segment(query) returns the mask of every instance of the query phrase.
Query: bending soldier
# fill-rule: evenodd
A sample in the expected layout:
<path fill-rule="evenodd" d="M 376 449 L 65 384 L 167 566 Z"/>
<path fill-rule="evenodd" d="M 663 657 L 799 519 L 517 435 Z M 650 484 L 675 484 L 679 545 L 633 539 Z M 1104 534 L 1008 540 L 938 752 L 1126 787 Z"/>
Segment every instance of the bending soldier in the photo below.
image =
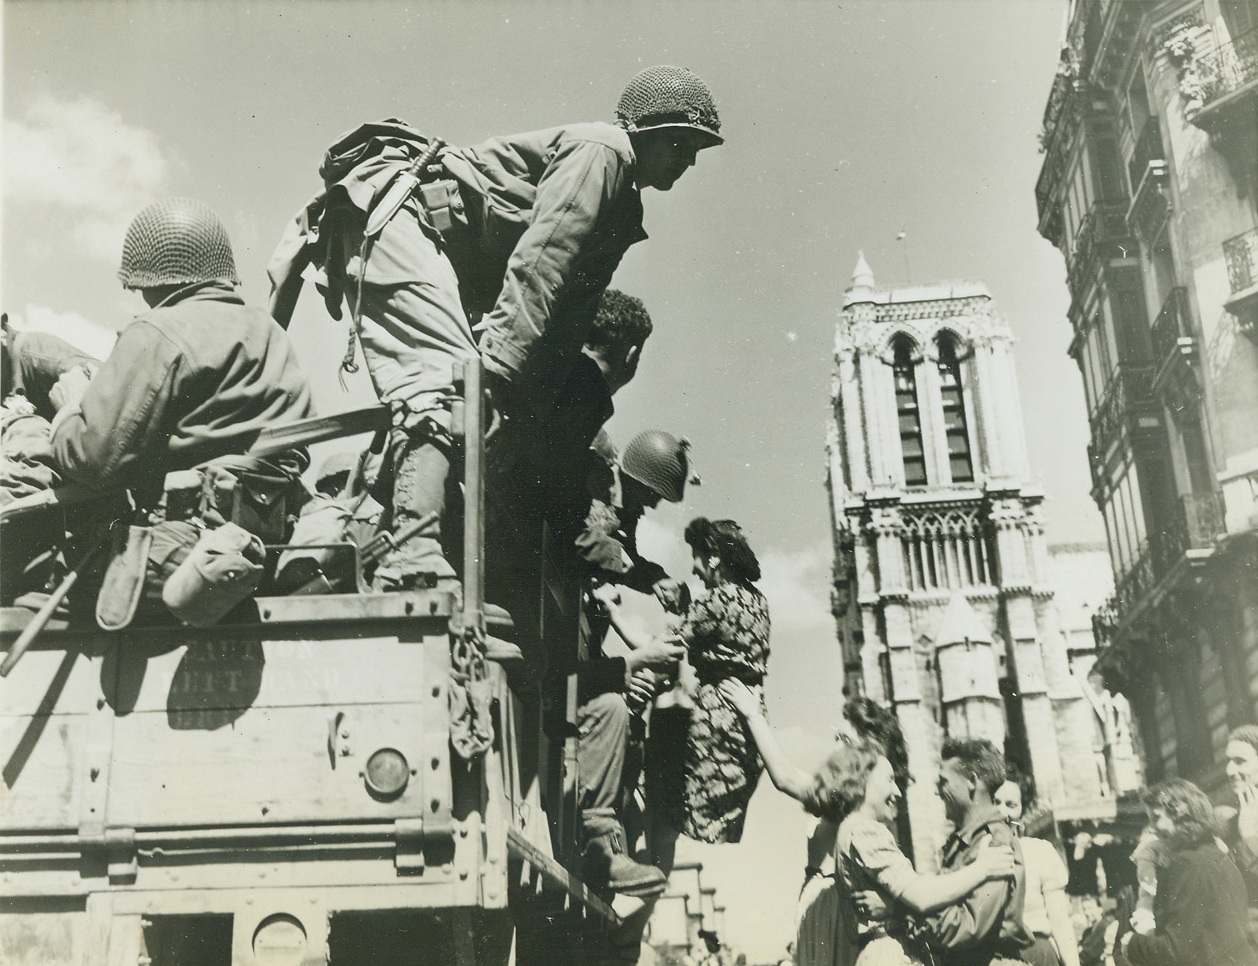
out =
<path fill-rule="evenodd" d="M 601 294 L 628 247 L 643 238 L 641 189 L 669 190 L 703 148 L 721 143 L 717 110 L 708 88 L 690 70 L 654 66 L 631 79 L 617 107 L 617 124 L 586 123 L 491 139 L 473 147 L 449 148 L 394 120 L 363 126 L 330 149 L 321 170 L 327 191 L 309 204 L 272 259 L 272 313 L 285 324 L 295 302 L 302 269 L 312 261 L 325 272 L 327 305 L 338 318 L 343 297 L 350 302 L 365 361 L 380 399 L 393 410 L 392 454 L 394 485 L 391 530 L 395 533 L 445 507 L 450 458 L 450 409 L 455 365 L 483 354 L 496 410 L 496 463 L 510 460 L 517 444 L 525 449 L 539 419 L 545 418 L 581 352 Z M 424 575 L 451 576 L 437 532 L 406 542 L 376 571 L 381 590 L 408 586 Z M 483 335 L 479 347 L 473 334 L 473 318 Z"/>

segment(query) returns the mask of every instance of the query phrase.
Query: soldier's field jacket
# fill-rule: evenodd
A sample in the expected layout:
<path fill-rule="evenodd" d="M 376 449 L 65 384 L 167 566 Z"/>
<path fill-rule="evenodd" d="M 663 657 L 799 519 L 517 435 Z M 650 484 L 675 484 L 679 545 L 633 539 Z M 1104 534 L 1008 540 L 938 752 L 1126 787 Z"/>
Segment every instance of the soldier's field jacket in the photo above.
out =
<path fill-rule="evenodd" d="M 420 217 L 426 231 L 437 232 L 458 276 L 461 301 L 472 318 L 482 314 L 480 345 L 487 367 L 507 380 L 541 413 L 549 408 L 581 350 L 600 297 L 629 246 L 643 239 L 641 194 L 635 183 L 636 158 L 627 132 L 611 123 L 591 122 L 493 138 L 471 147 L 445 147 L 439 154 L 438 174 L 423 172 L 424 179 L 444 178 L 457 188 L 443 223 L 424 210 L 429 195 L 420 193 L 421 204 L 406 204 L 396 217 Z M 326 273 L 321 283 L 331 312 L 337 319 L 345 296 L 351 304 L 355 273 L 336 263 L 336 233 L 362 231 L 369 213 L 428 144 L 428 138 L 403 122 L 389 119 L 354 130 L 329 150 L 321 169 L 326 188 L 305 207 L 278 247 L 268 269 L 273 284 L 272 313 L 287 325 L 302 271 L 310 262 Z M 364 280 L 378 284 L 400 282 L 391 271 L 386 232 L 372 251 Z"/>
<path fill-rule="evenodd" d="M 95 486 L 126 485 L 160 493 L 166 472 L 191 467 L 224 455 L 244 452 L 264 427 L 313 416 L 310 391 L 285 332 L 263 310 L 247 306 L 227 284 L 209 283 L 176 295 L 173 301 L 140 315 L 121 333 L 114 348 L 86 390 L 79 405 L 59 413 L 52 437 L 53 458 L 67 479 Z"/>

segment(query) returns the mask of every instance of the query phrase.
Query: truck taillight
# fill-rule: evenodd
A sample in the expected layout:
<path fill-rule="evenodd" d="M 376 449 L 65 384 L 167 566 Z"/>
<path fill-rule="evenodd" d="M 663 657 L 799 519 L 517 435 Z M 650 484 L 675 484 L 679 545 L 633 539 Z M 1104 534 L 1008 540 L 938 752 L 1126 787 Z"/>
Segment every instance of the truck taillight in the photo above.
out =
<path fill-rule="evenodd" d="M 409 763 L 402 753 L 392 748 L 382 748 L 374 752 L 367 761 L 363 777 L 368 788 L 374 795 L 386 798 L 392 798 L 400 795 L 408 783 L 410 774 Z"/>

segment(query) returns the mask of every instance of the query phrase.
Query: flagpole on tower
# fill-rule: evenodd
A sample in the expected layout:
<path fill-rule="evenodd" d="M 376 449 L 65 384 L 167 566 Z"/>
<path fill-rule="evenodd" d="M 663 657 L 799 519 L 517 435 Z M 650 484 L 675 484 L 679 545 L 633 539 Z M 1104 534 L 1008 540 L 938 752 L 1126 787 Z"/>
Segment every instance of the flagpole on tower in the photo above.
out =
<path fill-rule="evenodd" d="M 905 267 L 905 284 L 911 284 L 911 277 L 907 236 L 907 231 L 902 231 L 897 234 L 896 239 L 897 242 L 903 243 L 903 251 Z"/>

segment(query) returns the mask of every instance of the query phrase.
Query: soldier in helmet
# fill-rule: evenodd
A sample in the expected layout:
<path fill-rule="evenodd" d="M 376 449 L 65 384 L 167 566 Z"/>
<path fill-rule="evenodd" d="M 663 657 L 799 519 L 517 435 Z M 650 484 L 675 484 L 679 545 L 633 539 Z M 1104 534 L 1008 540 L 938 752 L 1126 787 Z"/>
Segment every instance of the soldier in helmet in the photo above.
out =
<path fill-rule="evenodd" d="M 150 309 L 124 329 L 110 355 L 77 401 L 60 408 L 54 420 L 52 443 L 57 464 L 66 478 L 94 486 L 125 486 L 160 495 L 166 472 L 188 468 L 226 454 L 243 453 L 263 428 L 313 415 L 310 390 L 285 333 L 263 310 L 247 307 L 236 290 L 239 281 L 227 232 L 213 211 L 198 201 L 176 197 L 151 204 L 138 214 L 127 231 L 118 275 L 125 288 L 138 290 Z"/>
<path fill-rule="evenodd" d="M 716 106 L 707 85 L 685 68 L 660 66 L 641 71 L 626 85 L 616 111 L 616 123 L 581 123 L 495 138 L 467 148 L 446 147 L 396 119 L 363 126 L 334 145 L 323 162 L 325 192 L 309 204 L 272 259 L 273 313 L 286 322 L 303 267 L 312 261 L 325 272 L 327 301 L 338 318 L 342 297 L 349 302 L 368 369 L 381 400 L 393 408 L 393 531 L 445 507 L 450 456 L 450 411 L 455 367 L 480 353 L 484 360 L 496 411 L 492 460 L 500 467 L 526 449 L 579 357 L 601 295 L 629 246 L 643 239 L 641 189 L 669 190 L 694 163 L 699 150 L 722 143 Z M 424 574 L 450 575 L 438 534 L 402 543 L 377 572 L 380 589 L 406 586 Z"/>
<path fill-rule="evenodd" d="M 217 505 L 196 508 L 197 518 L 174 519 L 170 500 L 157 527 L 131 527 L 134 546 L 114 557 L 96 614 L 103 627 L 125 626 L 130 620 L 148 567 L 148 578 L 170 578 L 206 534 L 221 529 L 208 553 L 238 551 L 253 564 L 239 572 L 260 575 L 261 539 L 283 539 L 284 493 L 298 491 L 297 478 L 307 459 L 303 451 L 265 460 L 243 455 L 262 429 L 313 415 L 310 390 L 285 333 L 265 311 L 246 306 L 235 288 L 239 282 L 227 232 L 210 207 L 192 199 L 172 198 L 149 205 L 135 217 L 126 234 L 118 276 L 125 288 L 138 290 L 149 308 L 122 331 L 111 353 L 78 397 L 64 400 L 52 423 L 51 449 L 56 466 L 67 480 L 94 487 L 129 487 L 142 521 L 163 502 L 168 473 L 201 467 L 193 492 L 233 493 L 233 510 Z M 162 590 L 167 606 L 188 623 L 214 623 L 233 599 L 244 599 L 252 586 L 212 586 L 184 572 L 177 601 Z"/>
<path fill-rule="evenodd" d="M 688 443 L 660 430 L 649 430 L 634 436 L 617 460 L 610 463 L 610 488 L 592 500 L 585 528 L 576 541 L 579 554 L 601 582 L 618 584 L 645 594 L 654 594 L 666 608 L 674 612 L 684 610 L 685 583 L 673 579 L 657 564 L 643 558 L 637 550 L 636 535 L 637 527 L 646 510 L 655 508 L 662 501 L 681 502 L 689 475 Z M 604 435 L 596 444 L 606 459 L 610 454 L 610 441 Z"/>
<path fill-rule="evenodd" d="M 592 880 L 606 879 L 614 892 L 648 898 L 662 892 L 667 876 L 657 868 L 633 861 L 626 853 L 620 806 L 632 765 L 627 764 L 633 715 L 654 694 L 654 671 L 676 666 L 685 648 L 668 640 L 634 641 L 626 658 L 603 657 L 600 640 L 607 627 L 606 616 L 591 615 L 590 659 L 578 667 L 579 788 L 585 846 L 583 872 Z M 636 548 L 636 529 L 645 512 L 663 500 L 680 502 L 689 474 L 687 443 L 657 429 L 634 436 L 618 461 L 604 432 L 595 446 L 610 461 L 612 488 L 592 499 L 585 529 L 576 540 L 578 551 L 597 584 L 625 586 L 646 594 L 655 593 L 668 609 L 679 613 L 686 605 L 685 584 L 670 578 L 661 566 L 642 557 Z"/>

